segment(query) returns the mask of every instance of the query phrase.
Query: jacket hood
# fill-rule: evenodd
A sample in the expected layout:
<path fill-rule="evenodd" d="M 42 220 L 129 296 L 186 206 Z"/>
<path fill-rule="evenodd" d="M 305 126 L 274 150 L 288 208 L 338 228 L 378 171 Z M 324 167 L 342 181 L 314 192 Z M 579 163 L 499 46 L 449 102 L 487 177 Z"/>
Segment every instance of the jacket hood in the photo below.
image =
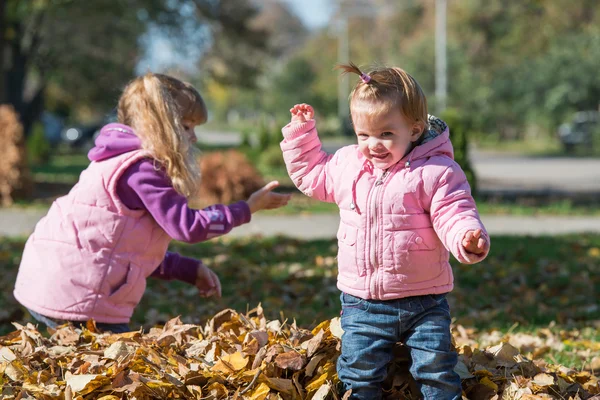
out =
<path fill-rule="evenodd" d="M 126 125 L 117 123 L 112 123 L 103 127 L 95 141 L 95 146 L 88 152 L 88 158 L 92 161 L 99 161 L 111 158 L 141 148 L 141 141 L 135 134 L 132 128 Z"/>
<path fill-rule="evenodd" d="M 429 114 L 428 119 L 428 128 L 424 133 L 420 143 L 407 155 L 409 161 L 413 161 L 421 158 L 439 155 L 443 155 L 454 159 L 454 154 L 452 144 L 450 140 L 448 127 L 446 123 L 439 118 Z"/>

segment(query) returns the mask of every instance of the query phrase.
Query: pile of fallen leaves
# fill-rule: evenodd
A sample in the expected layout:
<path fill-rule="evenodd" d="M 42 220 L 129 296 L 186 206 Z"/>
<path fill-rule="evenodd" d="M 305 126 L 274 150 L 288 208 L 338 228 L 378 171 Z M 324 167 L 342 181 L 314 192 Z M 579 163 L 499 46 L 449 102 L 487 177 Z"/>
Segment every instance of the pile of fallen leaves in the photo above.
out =
<path fill-rule="evenodd" d="M 263 178 L 256 168 L 242 152 L 235 150 L 227 150 L 229 151 L 207 153 L 200 157 L 200 162 L 202 178 L 199 190 L 199 199 L 194 201 L 194 205 L 201 207 L 218 203 L 224 203 L 226 204 L 241 200 L 246 200 L 255 191 L 261 188 L 265 183 Z"/>
<path fill-rule="evenodd" d="M 228 308 L 214 316 L 204 327 L 183 323 L 176 317 L 160 328 L 153 328 L 147 333 L 139 331 L 120 334 L 100 333 L 90 321 L 84 330 L 66 326 L 52 331 L 49 338 L 44 336 L 32 325 L 14 324 L 17 330 L 0 338 L 0 381 L 3 399 L 159 399 L 168 398 L 191 399 L 240 399 L 257 400 L 280 399 L 345 399 L 349 395 L 339 393 L 335 367 L 342 331 L 337 317 L 323 322 L 310 331 L 278 321 L 267 321 L 260 306 L 244 315 Z M 501 343 L 481 350 L 469 344 L 468 331 L 459 326 L 454 331 L 459 354 L 457 370 L 463 381 L 463 399 L 600 399 L 598 378 L 589 373 L 527 359 L 510 343 Z M 395 358 L 384 386 L 386 399 L 412 399 L 416 389 L 407 369 L 408 356 L 404 346 L 397 345 Z"/>

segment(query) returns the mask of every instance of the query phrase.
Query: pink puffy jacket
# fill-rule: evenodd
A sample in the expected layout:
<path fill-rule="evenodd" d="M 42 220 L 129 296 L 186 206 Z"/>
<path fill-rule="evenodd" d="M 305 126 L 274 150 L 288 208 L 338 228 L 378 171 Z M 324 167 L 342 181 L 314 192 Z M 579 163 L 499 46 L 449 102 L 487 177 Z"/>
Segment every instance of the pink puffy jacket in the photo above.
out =
<path fill-rule="evenodd" d="M 454 159 L 447 125 L 435 117 L 430 117 L 430 140 L 416 147 L 384 175 L 382 170 L 374 168 L 370 161 L 366 160 L 356 145 L 347 146 L 332 154 L 323 152 L 313 119 L 303 123 L 289 124 L 282 129 L 284 137 L 281 146 L 289 175 L 295 184 L 305 195 L 327 202 L 335 202 L 339 207 L 341 220 L 338 232 L 338 289 L 360 298 L 384 300 L 420 295 L 445 293 L 453 290 L 453 276 L 449 260 L 449 251 L 462 263 L 475 263 L 484 259 L 488 254 L 477 255 L 466 252 L 461 243 L 467 231 L 482 229 L 482 235 L 489 242 L 489 237 L 480 219 L 465 175 Z"/>

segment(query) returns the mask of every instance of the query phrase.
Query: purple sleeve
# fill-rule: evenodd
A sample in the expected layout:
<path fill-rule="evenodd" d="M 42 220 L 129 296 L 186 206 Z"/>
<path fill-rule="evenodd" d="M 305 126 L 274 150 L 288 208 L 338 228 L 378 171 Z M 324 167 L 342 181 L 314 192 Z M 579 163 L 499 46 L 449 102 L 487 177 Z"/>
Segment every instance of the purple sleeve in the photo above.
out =
<path fill-rule="evenodd" d="M 188 207 L 187 199 L 176 191 L 171 184 L 170 180 L 162 170 L 155 169 L 153 161 L 145 158 L 130 166 L 119 179 L 117 186 L 117 194 L 123 203 L 130 209 L 146 209 L 172 239 L 188 243 L 198 243 L 227 233 L 235 227 L 250 222 L 251 214 L 248 204 L 243 200 L 229 205 L 216 204 L 202 210 L 192 209 Z"/>
<path fill-rule="evenodd" d="M 197 268 L 201 261 L 191 258 L 185 257 L 173 252 L 167 252 L 165 257 L 162 263 L 150 276 L 164 280 L 179 280 L 194 285 L 197 277 Z"/>

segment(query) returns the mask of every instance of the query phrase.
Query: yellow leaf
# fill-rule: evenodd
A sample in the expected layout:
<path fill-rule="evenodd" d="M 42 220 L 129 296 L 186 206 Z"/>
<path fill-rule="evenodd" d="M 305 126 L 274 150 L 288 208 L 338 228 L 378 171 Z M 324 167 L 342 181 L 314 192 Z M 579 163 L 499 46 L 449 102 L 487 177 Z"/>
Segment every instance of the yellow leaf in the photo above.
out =
<path fill-rule="evenodd" d="M 219 361 L 210 369 L 213 371 L 218 371 L 224 373 L 230 373 L 239 371 L 246 367 L 248 363 L 249 359 L 241 354 L 241 352 L 235 352 L 237 353 L 223 355 Z"/>
<path fill-rule="evenodd" d="M 324 331 L 329 329 L 330 322 L 329 320 L 325 320 L 318 325 L 312 330 L 312 334 L 315 335 L 321 330 L 325 330 Z"/>
<path fill-rule="evenodd" d="M 95 374 L 88 374 L 74 375 L 69 372 L 65 376 L 65 380 L 67 385 L 71 387 L 72 391 L 79 394 L 84 395 L 92 392 L 96 389 L 110 383 L 110 379 L 106 376 Z"/>
<path fill-rule="evenodd" d="M 492 377 L 493 375 L 490 371 L 483 369 L 472 372 L 474 375 L 480 377 Z"/>
<path fill-rule="evenodd" d="M 311 392 L 316 390 L 320 388 L 325 382 L 327 379 L 328 375 L 329 374 L 325 373 L 317 377 L 311 381 L 309 383 L 306 387 L 307 392 Z"/>
<path fill-rule="evenodd" d="M 270 391 L 270 389 L 265 383 L 261 383 L 252 393 L 250 397 L 250 400 L 263 400 L 266 398 Z"/>
<path fill-rule="evenodd" d="M 207 391 L 212 397 L 220 399 L 228 395 L 228 391 L 226 387 L 222 384 L 218 382 L 215 382 L 208 386 Z"/>
<path fill-rule="evenodd" d="M 483 377 L 480 381 L 480 383 L 486 386 L 495 391 L 499 390 L 498 389 L 498 386 L 492 381 L 487 377 Z"/>

